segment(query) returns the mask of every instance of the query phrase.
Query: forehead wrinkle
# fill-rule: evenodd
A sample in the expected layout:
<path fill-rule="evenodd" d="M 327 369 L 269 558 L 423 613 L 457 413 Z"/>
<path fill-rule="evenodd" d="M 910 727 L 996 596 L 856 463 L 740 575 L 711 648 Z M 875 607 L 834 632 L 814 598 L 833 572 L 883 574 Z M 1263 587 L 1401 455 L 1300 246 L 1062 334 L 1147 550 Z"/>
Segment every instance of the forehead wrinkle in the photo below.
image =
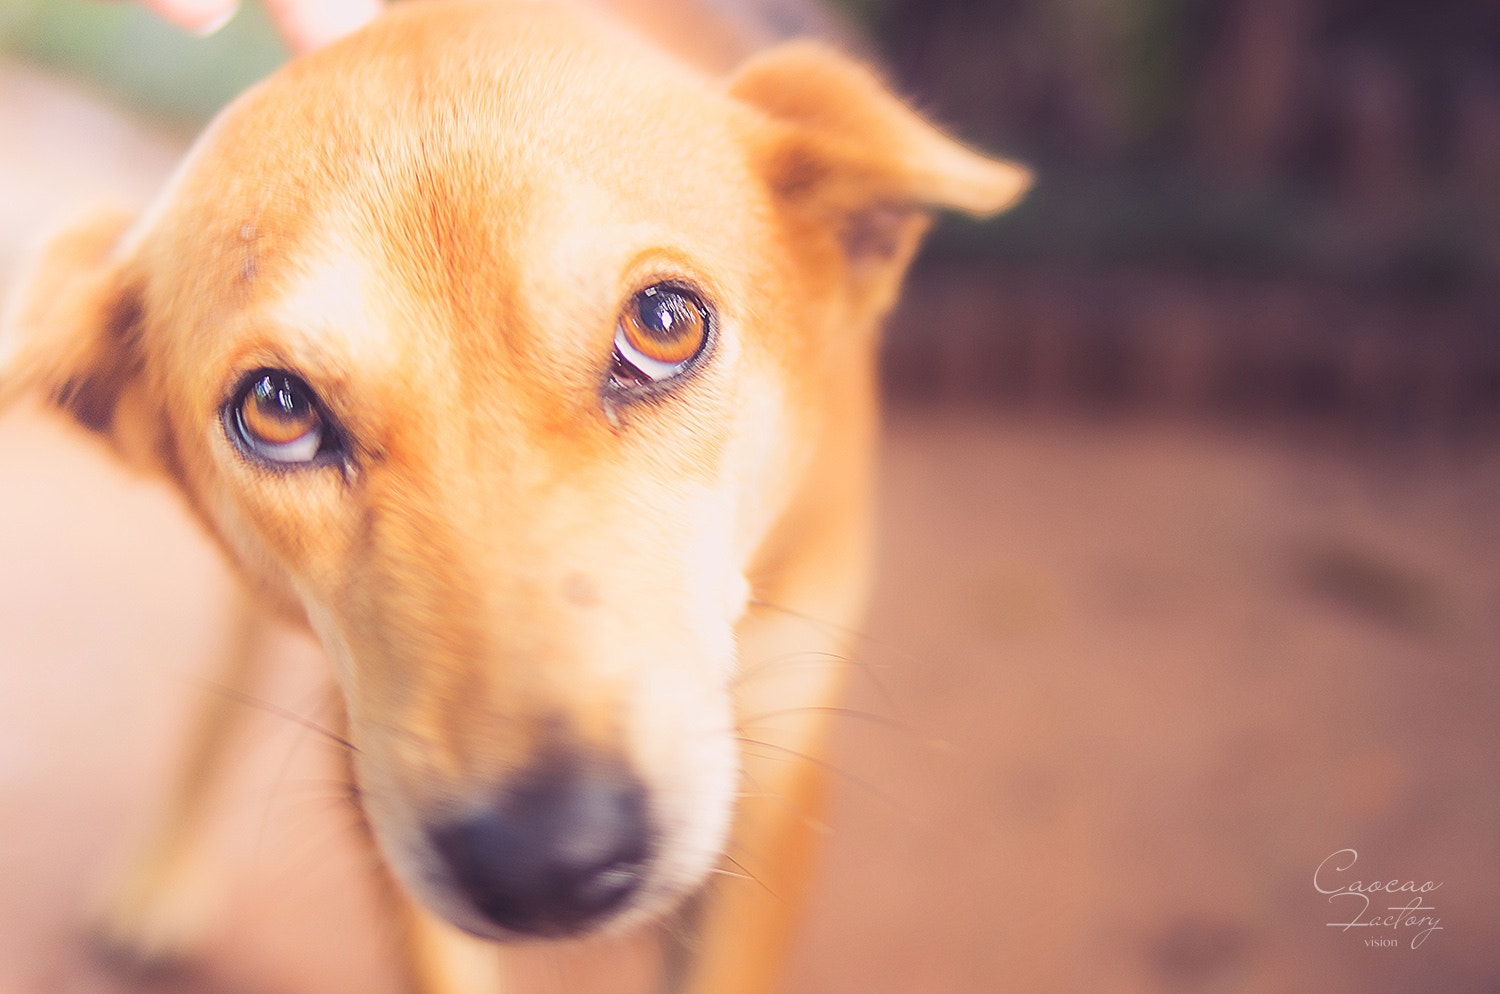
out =
<path fill-rule="evenodd" d="M 497 140 L 467 138 L 422 161 L 386 164 L 386 208 L 367 212 L 391 280 L 406 288 L 423 319 L 449 339 L 468 410 L 485 416 L 514 418 L 524 410 L 526 422 L 548 432 L 569 431 L 592 419 L 584 408 L 597 407 L 615 318 L 621 237 L 615 232 L 617 207 L 590 177 L 548 150 Z"/>
<path fill-rule="evenodd" d="M 462 416 L 485 414 L 505 392 L 513 391 L 524 379 L 517 367 L 526 362 L 524 339 L 518 332 L 516 268 L 511 258 L 516 229 L 523 226 L 523 196 L 501 178 L 504 170 L 475 151 L 449 148 L 413 161 L 387 164 L 383 177 L 384 197 L 366 215 L 368 224 L 377 234 L 370 241 L 379 246 L 382 279 L 399 297 L 402 328 L 442 340 L 441 353 L 452 360 L 445 375 Z M 440 349 L 428 349 L 429 358 Z"/>
<path fill-rule="evenodd" d="M 503 311 L 512 291 L 508 256 L 513 230 L 520 225 L 526 190 L 501 163 L 475 149 L 449 148 L 424 152 L 415 159 L 384 170 L 384 197 L 367 213 L 379 236 L 374 241 L 382 247 L 388 277 L 415 297 L 416 303 L 453 324 L 481 325 Z"/>

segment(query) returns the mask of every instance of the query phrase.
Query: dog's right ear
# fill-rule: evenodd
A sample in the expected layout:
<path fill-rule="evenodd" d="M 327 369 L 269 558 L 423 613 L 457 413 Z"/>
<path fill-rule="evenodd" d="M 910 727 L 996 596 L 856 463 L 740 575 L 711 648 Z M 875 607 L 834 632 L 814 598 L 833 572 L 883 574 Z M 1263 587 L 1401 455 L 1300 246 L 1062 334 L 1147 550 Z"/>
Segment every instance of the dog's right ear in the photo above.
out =
<path fill-rule="evenodd" d="M 960 211 L 984 217 L 1012 206 L 1031 187 L 1031 172 L 1020 165 L 971 152 L 925 120 L 892 94 L 870 69 L 817 42 L 798 40 L 779 45 L 749 59 L 730 80 L 730 93 L 789 128 L 791 140 L 780 142 L 770 166 L 773 184 L 792 195 L 833 194 L 841 199 L 883 196 L 889 203 Z"/>
<path fill-rule="evenodd" d="M 134 219 L 132 213 L 102 207 L 56 234 L 19 277 L 0 323 L 0 411 L 23 396 L 33 395 L 62 410 L 87 429 L 109 437 L 114 435 L 116 412 L 124 387 L 141 371 L 137 341 L 141 313 L 139 288 L 130 282 L 118 253 L 119 241 Z"/>
<path fill-rule="evenodd" d="M 743 64 L 728 85 L 731 95 L 759 111 L 767 123 L 755 148 L 756 163 L 778 208 L 811 235 L 832 233 L 841 245 L 853 301 L 865 314 L 879 316 L 894 299 L 895 288 L 934 210 L 956 210 L 983 217 L 1005 209 L 1018 200 L 1030 185 L 1031 175 L 1023 166 L 974 153 L 934 127 L 892 94 L 872 72 L 839 53 L 813 42 L 794 41 L 769 49 Z"/>

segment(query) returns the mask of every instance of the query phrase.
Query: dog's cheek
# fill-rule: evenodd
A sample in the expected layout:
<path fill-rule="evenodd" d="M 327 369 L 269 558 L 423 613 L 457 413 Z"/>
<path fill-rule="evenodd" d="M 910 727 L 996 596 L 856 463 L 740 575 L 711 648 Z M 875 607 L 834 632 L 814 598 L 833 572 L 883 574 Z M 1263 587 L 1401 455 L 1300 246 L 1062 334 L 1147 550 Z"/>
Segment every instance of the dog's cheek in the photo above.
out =
<path fill-rule="evenodd" d="M 335 508 L 337 481 L 315 481 L 310 493 L 296 494 L 285 480 L 263 479 L 247 468 L 231 464 L 236 457 L 223 453 L 226 443 L 217 422 L 199 429 L 195 443 L 178 447 L 172 469 L 186 481 L 182 489 L 197 516 L 220 545 L 248 588 L 287 622 L 305 627 L 315 606 L 302 593 L 319 588 L 315 578 L 329 575 L 346 531 Z"/>
<path fill-rule="evenodd" d="M 738 376 L 737 403 L 723 418 L 733 426 L 726 444 L 720 476 L 718 501 L 727 520 L 732 543 L 726 560 L 716 565 L 714 578 L 724 592 L 726 615 L 731 624 L 738 624 L 756 593 L 749 571 L 758 549 L 785 511 L 812 451 L 808 441 L 816 435 L 792 406 L 812 388 L 800 380 L 811 371 L 807 348 L 782 349 L 771 339 L 784 328 L 748 328 Z"/>

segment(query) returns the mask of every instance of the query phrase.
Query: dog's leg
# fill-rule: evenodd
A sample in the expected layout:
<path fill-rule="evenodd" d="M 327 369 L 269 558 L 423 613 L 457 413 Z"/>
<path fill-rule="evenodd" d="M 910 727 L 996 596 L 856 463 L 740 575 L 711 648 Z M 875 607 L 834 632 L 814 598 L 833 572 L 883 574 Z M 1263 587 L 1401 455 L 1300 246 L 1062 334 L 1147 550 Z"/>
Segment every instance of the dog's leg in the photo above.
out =
<path fill-rule="evenodd" d="M 214 874 L 205 866 L 201 843 L 214 789 L 246 706 L 229 694 L 207 690 L 196 714 L 184 765 L 180 768 L 143 848 L 131 859 L 104 898 L 99 918 L 100 936 L 107 951 L 138 967 L 168 962 L 190 955 L 204 936 L 218 888 Z M 244 687 L 256 668 L 266 623 L 260 610 L 243 594 L 236 597 L 235 615 L 215 685 L 231 692 Z"/>
<path fill-rule="evenodd" d="M 745 868 L 728 871 L 743 876 L 722 878 L 694 916 L 688 935 L 677 937 L 681 947 L 670 951 L 666 989 L 674 994 L 766 994 L 774 989 L 780 977 L 786 946 L 799 916 L 822 829 L 825 779 L 823 770 L 810 763 L 798 762 L 775 785 L 780 796 L 748 799 L 742 806 L 735 863 Z"/>
<path fill-rule="evenodd" d="M 404 926 L 411 989 L 422 994 L 502 994 L 505 986 L 503 950 L 494 943 L 475 938 L 453 927 L 407 896 L 400 895 L 395 898 L 399 903 Z"/>
<path fill-rule="evenodd" d="M 845 632 L 797 617 L 766 617 L 745 634 L 741 645 L 749 665 L 738 694 L 745 784 L 725 868 L 698 903 L 668 956 L 667 990 L 684 994 L 766 994 L 777 987 L 786 948 L 804 903 L 823 834 L 827 779 L 825 755 L 830 713 L 821 709 L 840 700 L 849 669 Z"/>

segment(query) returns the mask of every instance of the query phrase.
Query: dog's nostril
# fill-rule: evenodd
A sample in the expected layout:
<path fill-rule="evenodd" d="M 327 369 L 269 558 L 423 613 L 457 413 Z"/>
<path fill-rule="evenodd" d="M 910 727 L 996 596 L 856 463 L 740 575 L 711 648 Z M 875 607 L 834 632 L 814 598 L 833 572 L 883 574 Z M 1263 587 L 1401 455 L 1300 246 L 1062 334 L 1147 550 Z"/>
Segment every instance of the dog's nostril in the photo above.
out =
<path fill-rule="evenodd" d="M 622 905 L 641 883 L 652 843 L 644 788 L 634 776 L 618 768 L 584 769 L 578 765 L 548 760 L 531 769 L 485 806 L 430 833 L 453 886 L 484 919 L 507 932 L 548 935 L 579 932 Z"/>

